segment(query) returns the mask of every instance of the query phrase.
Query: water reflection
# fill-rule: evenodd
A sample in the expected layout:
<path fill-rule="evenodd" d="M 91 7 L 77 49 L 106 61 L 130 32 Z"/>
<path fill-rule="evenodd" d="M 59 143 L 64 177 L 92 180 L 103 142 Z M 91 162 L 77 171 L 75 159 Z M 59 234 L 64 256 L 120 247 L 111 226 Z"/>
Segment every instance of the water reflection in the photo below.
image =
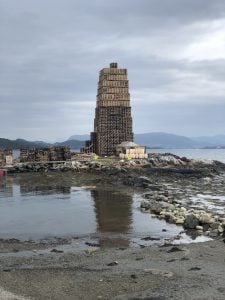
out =
<path fill-rule="evenodd" d="M 115 190 L 109 190 L 97 189 L 91 190 L 79 187 L 76 180 L 79 179 L 79 174 L 70 176 L 66 176 L 61 174 L 48 175 L 44 174 L 26 174 L 13 177 L 0 178 L 0 238 L 13 238 L 37 240 L 58 237 L 64 237 L 70 239 L 77 238 L 84 239 L 97 240 L 101 247 L 127 247 L 139 238 L 148 235 L 153 236 L 168 237 L 173 236 L 181 230 L 174 225 L 169 225 L 162 221 L 151 218 L 149 214 L 144 214 L 139 210 L 140 202 L 139 196 L 131 194 L 122 193 Z M 161 231 L 167 227 L 167 231 Z"/>
<path fill-rule="evenodd" d="M 129 246 L 129 239 L 127 234 L 131 232 L 132 222 L 132 195 L 117 193 L 112 191 L 83 189 L 74 185 L 71 179 L 64 182 L 57 175 L 52 177 L 32 175 L 26 176 L 6 177 L 0 179 L 0 207 L 0 237 L 3 235 L 9 235 L 10 237 L 41 238 L 48 236 L 74 236 L 97 235 L 100 245 L 104 247 L 113 246 Z M 11 197 L 10 202 L 4 201 L 6 197 Z"/>
<path fill-rule="evenodd" d="M 129 243 L 128 235 L 124 235 L 131 231 L 132 217 L 132 199 L 131 195 L 125 194 L 121 197 L 121 194 L 116 193 L 111 191 L 103 190 L 92 190 L 91 194 L 94 200 L 95 212 L 97 224 L 97 230 L 102 234 L 99 241 L 101 246 L 105 247 L 112 246 L 115 244 L 118 246 L 123 246 L 128 247 Z"/>
<path fill-rule="evenodd" d="M 13 178 L 5 177 L 0 177 L 0 197 L 13 197 Z"/>
<path fill-rule="evenodd" d="M 23 197 L 24 196 L 28 194 L 39 195 L 43 195 L 60 194 L 70 194 L 71 190 L 71 187 L 59 186 L 58 185 L 54 186 L 34 186 L 23 184 L 21 184 L 20 187 L 20 193 Z"/>

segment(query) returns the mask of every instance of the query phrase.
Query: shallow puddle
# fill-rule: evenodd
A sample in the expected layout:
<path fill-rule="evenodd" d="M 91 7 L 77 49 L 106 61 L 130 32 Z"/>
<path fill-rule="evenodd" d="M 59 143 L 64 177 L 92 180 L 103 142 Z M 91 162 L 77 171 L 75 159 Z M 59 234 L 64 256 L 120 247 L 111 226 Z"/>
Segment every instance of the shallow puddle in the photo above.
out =
<path fill-rule="evenodd" d="M 171 239 L 179 234 L 183 228 L 154 218 L 149 214 L 142 213 L 139 208 L 140 206 L 141 196 L 135 193 L 112 189 L 101 188 L 95 189 L 92 185 L 89 188 L 76 185 L 76 180 L 62 180 L 62 175 L 58 176 L 57 174 L 45 175 L 40 174 L 33 176 L 32 174 L 28 177 L 22 175 L 1 179 L 0 184 L 0 238 L 6 239 L 15 238 L 22 240 L 26 240 L 30 239 L 35 241 L 45 240 L 64 237 L 71 242 L 71 245 L 76 245 L 81 248 L 87 246 L 86 242 L 95 243 L 101 247 L 113 247 L 144 246 L 155 243 L 159 244 Z M 187 236 L 183 233 L 180 240 L 187 241 Z M 64 174 L 64 176 L 72 176 L 69 174 Z"/>

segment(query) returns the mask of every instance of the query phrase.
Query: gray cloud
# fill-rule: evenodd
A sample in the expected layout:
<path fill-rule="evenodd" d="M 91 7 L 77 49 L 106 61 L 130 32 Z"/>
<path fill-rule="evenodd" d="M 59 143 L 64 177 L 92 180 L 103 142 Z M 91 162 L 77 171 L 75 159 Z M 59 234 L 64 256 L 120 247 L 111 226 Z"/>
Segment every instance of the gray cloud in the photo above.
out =
<path fill-rule="evenodd" d="M 198 135 L 220 133 L 225 133 L 225 122 L 222 117 L 225 112 L 225 90 L 224 86 L 225 72 L 225 42 L 223 38 L 225 19 L 225 2 L 208 0 L 116 0 L 111 2 L 100 0 L 91 1 L 59 0 L 9 0 L 0 0 L 0 118 L 3 125 L 0 129 L 0 137 L 54 140 L 60 137 L 65 138 L 73 134 L 86 133 L 92 130 L 98 77 L 98 71 L 113 61 L 118 61 L 120 66 L 128 68 L 134 120 L 134 128 L 136 132 L 165 131 L 189 135 Z"/>

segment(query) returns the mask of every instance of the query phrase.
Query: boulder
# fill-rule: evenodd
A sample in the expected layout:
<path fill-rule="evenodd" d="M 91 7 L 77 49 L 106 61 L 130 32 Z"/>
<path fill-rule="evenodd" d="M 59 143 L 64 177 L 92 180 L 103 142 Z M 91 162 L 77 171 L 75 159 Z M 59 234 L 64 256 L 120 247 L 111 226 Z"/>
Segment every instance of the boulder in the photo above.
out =
<path fill-rule="evenodd" d="M 177 218 L 175 221 L 176 224 L 178 225 L 182 225 L 184 223 L 184 219 L 182 218 Z"/>
<path fill-rule="evenodd" d="M 142 200 L 141 203 L 141 208 L 148 209 L 150 208 L 150 202 L 145 200 Z"/>
<path fill-rule="evenodd" d="M 200 214 L 199 219 L 200 224 L 212 224 L 214 220 L 213 219 L 211 215 L 207 213 L 202 213 L 204 214 Z"/>
<path fill-rule="evenodd" d="M 210 224 L 210 228 L 213 230 L 218 230 L 218 228 L 220 225 L 220 223 L 219 222 L 215 222 Z"/>
<path fill-rule="evenodd" d="M 195 229 L 199 224 L 198 218 L 193 214 L 188 214 L 190 215 L 186 215 L 184 222 L 184 228 L 189 229 Z"/>
<path fill-rule="evenodd" d="M 224 231 L 224 230 L 223 226 L 219 225 L 221 226 L 218 226 L 218 231 L 219 233 L 223 233 Z"/>

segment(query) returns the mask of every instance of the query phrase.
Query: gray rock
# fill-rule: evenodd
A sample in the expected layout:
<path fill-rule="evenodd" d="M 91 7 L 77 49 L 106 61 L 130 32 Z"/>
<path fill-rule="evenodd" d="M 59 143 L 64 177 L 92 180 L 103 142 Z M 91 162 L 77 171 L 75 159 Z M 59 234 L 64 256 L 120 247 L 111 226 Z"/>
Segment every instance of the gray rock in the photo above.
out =
<path fill-rule="evenodd" d="M 184 222 L 184 228 L 189 229 L 195 229 L 199 224 L 198 218 L 193 214 L 190 214 L 186 216 Z"/>
<path fill-rule="evenodd" d="M 150 207 L 150 202 L 145 200 L 142 200 L 141 203 L 141 208 L 149 209 Z"/>

